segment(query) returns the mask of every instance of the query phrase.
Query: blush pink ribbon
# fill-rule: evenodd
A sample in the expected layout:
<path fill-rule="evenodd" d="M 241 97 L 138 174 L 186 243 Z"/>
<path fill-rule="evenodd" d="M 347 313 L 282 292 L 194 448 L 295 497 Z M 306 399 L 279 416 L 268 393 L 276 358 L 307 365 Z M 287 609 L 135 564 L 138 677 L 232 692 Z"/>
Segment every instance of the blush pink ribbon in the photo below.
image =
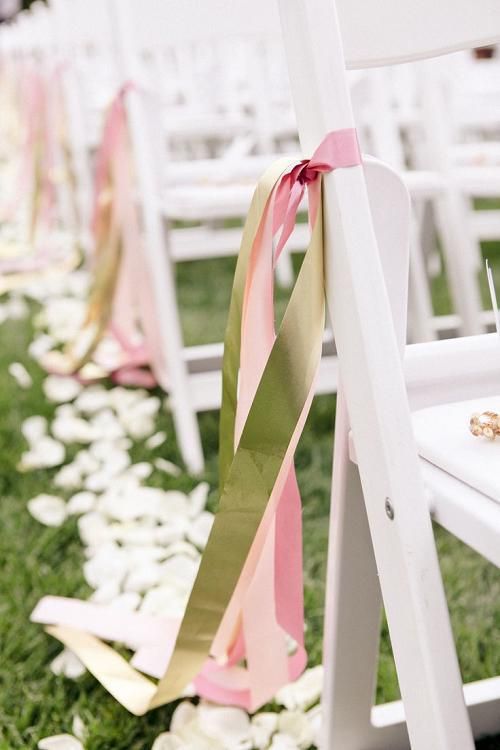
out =
<path fill-rule="evenodd" d="M 298 677 L 306 666 L 307 656 L 304 645 L 301 502 L 292 459 L 314 395 L 311 388 L 280 471 L 268 505 L 240 577 L 211 648 L 211 656 L 193 683 L 198 694 L 217 703 L 238 705 L 252 712 L 273 698 L 279 688 Z M 236 411 L 235 442 L 238 443 L 258 386 L 276 337 L 274 325 L 274 267 L 295 225 L 297 212 L 307 188 L 310 220 L 313 226 L 321 204 L 321 174 L 335 169 L 360 165 L 361 158 L 355 129 L 330 132 L 310 159 L 295 165 L 277 181 L 266 204 L 252 248 L 243 299 L 238 403 Z M 154 677 L 163 675 L 175 642 L 175 637 L 179 624 L 158 618 L 156 622 L 139 614 L 127 615 L 110 606 L 96 608 L 94 604 L 55 597 L 44 597 L 31 617 L 34 621 L 82 628 L 105 639 L 125 642 L 136 651 L 132 665 Z M 290 639 L 295 643 L 292 653 L 287 652 Z"/>

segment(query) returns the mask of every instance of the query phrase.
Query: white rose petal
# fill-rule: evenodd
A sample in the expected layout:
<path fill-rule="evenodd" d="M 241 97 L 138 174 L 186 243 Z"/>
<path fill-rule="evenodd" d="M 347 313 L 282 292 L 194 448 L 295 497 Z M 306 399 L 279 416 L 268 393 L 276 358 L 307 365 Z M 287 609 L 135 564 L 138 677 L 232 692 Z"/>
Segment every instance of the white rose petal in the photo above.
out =
<path fill-rule="evenodd" d="M 122 451 L 126 451 L 131 447 L 130 444 L 122 445 L 121 439 L 113 440 L 108 440 L 98 439 L 90 445 L 88 450 L 92 457 L 100 462 L 106 461 L 111 453 L 117 450 Z"/>
<path fill-rule="evenodd" d="M 20 362 L 14 362 L 9 365 L 8 370 L 9 374 L 14 378 L 19 386 L 24 389 L 27 389 L 31 387 L 33 382 L 31 377 L 25 367 Z"/>
<path fill-rule="evenodd" d="M 97 472 L 100 467 L 100 463 L 98 459 L 93 456 L 88 450 L 84 449 L 79 451 L 76 455 L 74 459 L 74 463 L 79 467 L 82 473 L 86 475 Z"/>
<path fill-rule="evenodd" d="M 55 340 L 50 336 L 46 334 L 40 334 L 31 342 L 28 348 L 28 352 L 31 357 L 37 361 L 43 357 L 48 352 L 54 348 Z"/>
<path fill-rule="evenodd" d="M 140 414 L 135 416 L 122 417 L 121 421 L 127 432 L 134 440 L 141 440 L 146 438 L 154 432 L 155 426 L 155 420 L 149 416 Z"/>
<path fill-rule="evenodd" d="M 188 527 L 188 523 L 186 519 L 180 518 L 173 519 L 168 523 L 159 525 L 155 531 L 155 540 L 157 544 L 164 545 L 169 545 L 182 539 L 187 531 Z"/>
<path fill-rule="evenodd" d="M 189 494 L 189 514 L 191 518 L 197 517 L 205 508 L 209 491 L 209 484 L 205 482 L 202 482 Z"/>
<path fill-rule="evenodd" d="M 66 504 L 62 498 L 46 494 L 40 494 L 28 502 L 28 509 L 31 515 L 39 522 L 47 526 L 56 527 L 61 525 L 66 518 L 67 514 Z"/>
<path fill-rule="evenodd" d="M 149 450 L 153 450 L 162 445 L 165 441 L 167 437 L 166 433 L 163 431 L 159 431 L 152 435 L 146 440 L 145 445 Z"/>
<path fill-rule="evenodd" d="M 158 513 L 158 519 L 162 522 L 169 522 L 184 516 L 187 522 L 189 512 L 189 504 L 187 495 L 179 491 L 173 490 L 169 491 L 163 492 Z"/>
<path fill-rule="evenodd" d="M 157 470 L 164 472 L 172 476 L 179 476 L 182 474 L 182 470 L 175 464 L 161 457 L 153 459 L 153 464 Z"/>
<path fill-rule="evenodd" d="M 182 616 L 184 608 L 184 599 L 179 593 L 176 588 L 170 585 L 160 585 L 147 591 L 140 606 L 140 611 L 148 615 L 171 617 L 173 618 Z"/>
<path fill-rule="evenodd" d="M 276 713 L 266 712 L 262 712 L 252 716 L 251 725 L 252 740 L 256 750 L 265 750 L 268 746 L 271 740 L 272 735 L 276 732 L 278 724 L 278 716 Z"/>
<path fill-rule="evenodd" d="M 95 414 L 91 419 L 91 423 L 95 430 L 95 433 L 98 439 L 104 441 L 112 441 L 121 438 L 125 436 L 125 431 L 122 425 L 113 412 L 109 409 L 105 409 Z"/>
<path fill-rule="evenodd" d="M 184 555 L 179 555 L 170 558 L 165 562 L 161 564 L 162 572 L 161 580 L 174 586 L 182 591 L 190 590 L 194 582 L 198 568 L 198 562 Z"/>
<path fill-rule="evenodd" d="M 75 378 L 55 375 L 48 375 L 43 384 L 43 391 L 48 400 L 57 403 L 61 403 L 71 401 L 79 394 L 82 389 L 81 385 Z"/>
<path fill-rule="evenodd" d="M 116 581 L 108 581 L 94 591 L 90 597 L 90 601 L 100 604 L 110 604 L 120 596 L 120 584 Z"/>
<path fill-rule="evenodd" d="M 285 686 L 279 690 L 276 696 L 277 702 L 283 705 L 290 710 L 299 709 L 303 711 L 315 704 L 320 699 L 323 680 L 323 668 L 320 664 L 319 666 L 306 670 L 302 676 L 296 681 Z"/>
<path fill-rule="evenodd" d="M 127 553 L 131 569 L 137 566 L 148 564 L 165 559 L 166 555 L 166 551 L 162 546 L 150 545 L 149 544 L 145 546 L 128 546 L 124 547 Z"/>
<path fill-rule="evenodd" d="M 97 512 L 91 512 L 85 514 L 78 519 L 78 528 L 80 536 L 85 545 L 90 546 L 97 546 L 107 542 L 111 539 L 111 532 L 108 524 L 104 516 Z"/>
<path fill-rule="evenodd" d="M 29 444 L 32 445 L 46 435 L 48 427 L 47 419 L 43 416 L 35 415 L 24 420 L 21 427 L 21 431 L 24 437 Z"/>
<path fill-rule="evenodd" d="M 109 391 L 110 405 L 119 413 L 125 413 L 141 400 L 148 398 L 148 393 L 145 389 L 137 388 L 129 389 L 121 386 L 117 386 Z"/>
<path fill-rule="evenodd" d="M 38 746 L 39 750 L 84 750 L 84 747 L 79 739 L 72 735 L 65 734 L 64 734 L 47 737 L 39 741 Z"/>
<path fill-rule="evenodd" d="M 102 471 L 112 476 L 116 476 L 130 466 L 131 460 L 127 451 L 114 447 L 103 460 Z"/>
<path fill-rule="evenodd" d="M 125 551 L 111 542 L 100 547 L 94 556 L 84 563 L 83 570 L 84 576 L 89 585 L 96 589 L 108 582 L 114 582 L 118 584 L 122 581 L 127 572 L 127 557 Z"/>
<path fill-rule="evenodd" d="M 182 743 L 180 739 L 170 732 L 166 732 L 159 735 L 155 740 L 151 749 L 152 750 L 186 750 L 186 745 Z"/>
<path fill-rule="evenodd" d="M 90 511 L 94 509 L 96 502 L 96 496 L 94 493 L 87 491 L 83 491 L 75 494 L 70 498 L 67 504 L 67 512 L 72 515 L 88 513 Z"/>
<path fill-rule="evenodd" d="M 40 468 L 51 468 L 59 465 L 64 462 L 65 454 L 64 446 L 59 442 L 46 435 L 33 445 L 32 449 L 22 454 L 19 466 L 19 470 L 24 471 Z"/>
<path fill-rule="evenodd" d="M 306 713 L 307 718 L 310 724 L 313 734 L 313 744 L 319 746 L 321 741 L 322 717 L 322 707 L 320 703 L 311 709 Z"/>
<path fill-rule="evenodd" d="M 142 600 L 142 599 L 139 593 L 132 591 L 128 591 L 130 592 L 125 592 L 112 599 L 110 602 L 111 606 L 127 611 L 132 611 L 137 610 Z"/>
<path fill-rule="evenodd" d="M 51 430 L 54 436 L 59 440 L 65 443 L 91 443 L 96 437 L 96 431 L 94 427 L 81 417 L 69 416 L 57 416 L 52 423 Z"/>
<path fill-rule="evenodd" d="M 23 297 L 17 296 L 10 296 L 10 297 L 5 304 L 5 309 L 7 313 L 7 318 L 14 320 L 20 320 L 26 318 L 29 313 L 29 308 Z"/>
<path fill-rule="evenodd" d="M 159 583 L 162 573 L 162 569 L 160 565 L 152 563 L 143 565 L 132 570 L 125 581 L 123 585 L 124 590 L 128 592 L 146 592 Z"/>
<path fill-rule="evenodd" d="M 75 714 L 72 724 L 72 732 L 78 739 L 83 740 L 86 734 L 86 729 L 83 721 L 79 715 Z"/>
<path fill-rule="evenodd" d="M 293 738 L 288 735 L 280 733 L 278 733 L 273 736 L 271 744 L 269 747 L 269 750 L 300 750 L 299 746 L 294 742 Z"/>
<path fill-rule="evenodd" d="M 51 671 L 56 675 L 63 675 L 71 679 L 76 679 L 83 675 L 86 670 L 83 664 L 71 650 L 65 648 L 54 658 L 50 664 Z"/>
<path fill-rule="evenodd" d="M 111 518 L 124 522 L 131 521 L 147 515 L 152 516 L 157 516 L 158 495 L 162 496 L 162 491 L 154 488 L 136 487 L 119 492 L 115 489 L 111 489 L 100 497 L 98 506 L 100 511 Z"/>
<path fill-rule="evenodd" d="M 307 718 L 301 711 L 283 711 L 278 718 L 278 724 L 279 732 L 290 737 L 296 745 L 302 750 L 306 750 L 310 747 L 314 740 L 314 735 L 312 727 Z"/>
<path fill-rule="evenodd" d="M 75 401 L 75 405 L 78 410 L 86 414 L 94 414 L 110 406 L 110 398 L 109 393 L 106 389 L 99 385 L 96 385 L 85 388 Z"/>
<path fill-rule="evenodd" d="M 188 539 L 196 546 L 200 549 L 204 549 L 206 545 L 214 520 L 214 515 L 207 511 L 205 511 L 193 521 L 187 533 Z"/>
<path fill-rule="evenodd" d="M 139 462 L 130 466 L 128 470 L 131 474 L 141 480 L 147 479 L 152 473 L 153 467 L 150 463 L 146 462 Z"/>
<path fill-rule="evenodd" d="M 171 732 L 176 733 L 189 723 L 197 719 L 197 707 L 189 701 L 182 701 L 176 708 L 173 713 L 171 718 L 170 729 Z"/>
<path fill-rule="evenodd" d="M 252 750 L 251 726 L 248 714 L 240 708 L 215 706 L 205 703 L 201 703 L 198 708 L 198 722 L 203 733 L 219 742 L 221 746 L 230 750 Z"/>
<path fill-rule="evenodd" d="M 178 555 L 185 555 L 195 560 L 200 560 L 200 554 L 196 547 L 189 543 L 185 541 L 178 541 L 169 545 L 163 549 L 163 557 L 167 558 Z"/>
<path fill-rule="evenodd" d="M 81 473 L 78 466 L 77 467 L 73 462 L 64 466 L 58 471 L 53 480 L 55 486 L 67 489 L 72 489 L 77 488 L 80 486 L 82 479 Z"/>
<path fill-rule="evenodd" d="M 164 550 L 155 546 L 156 538 L 155 528 L 148 523 L 140 522 L 129 522 L 125 523 L 114 523 L 110 525 L 112 536 L 114 540 L 126 545 L 138 545 L 137 549 L 146 553 L 152 551 L 147 560 L 158 559 L 157 557 L 153 557 L 155 549 L 161 549 L 162 553 L 162 557 L 165 557 Z M 144 557 L 148 556 L 145 553 Z"/>

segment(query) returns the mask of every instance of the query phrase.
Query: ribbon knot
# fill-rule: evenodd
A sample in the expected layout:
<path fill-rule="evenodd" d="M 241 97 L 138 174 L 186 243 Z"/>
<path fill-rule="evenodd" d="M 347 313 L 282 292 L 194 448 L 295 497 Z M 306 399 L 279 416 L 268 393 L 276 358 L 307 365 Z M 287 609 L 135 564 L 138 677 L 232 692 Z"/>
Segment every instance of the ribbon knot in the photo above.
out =
<path fill-rule="evenodd" d="M 305 159 L 301 161 L 282 177 L 277 189 L 276 201 L 274 212 L 274 234 L 281 228 L 281 233 L 275 250 L 274 261 L 276 263 L 283 248 L 295 227 L 297 213 L 307 186 L 309 194 L 311 226 L 314 222 L 319 196 L 313 187 L 319 175 L 339 168 L 356 166 L 361 163 L 361 156 L 356 131 L 353 127 L 328 133 L 318 147 L 310 159 Z"/>

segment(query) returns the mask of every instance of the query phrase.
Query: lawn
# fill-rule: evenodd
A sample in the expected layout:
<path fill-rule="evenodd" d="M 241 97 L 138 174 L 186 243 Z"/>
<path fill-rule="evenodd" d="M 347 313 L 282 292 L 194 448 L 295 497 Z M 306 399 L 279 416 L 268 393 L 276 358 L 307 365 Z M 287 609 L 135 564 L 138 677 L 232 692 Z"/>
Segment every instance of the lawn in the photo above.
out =
<path fill-rule="evenodd" d="M 51 415 L 54 407 L 45 400 L 41 389 L 42 373 L 26 353 L 31 337 L 31 323 L 27 321 L 6 321 L 0 328 L 0 449 L 2 460 L 0 475 L 1 498 L 0 521 L 3 533 L 0 539 L 1 590 L 0 605 L 1 692 L 0 715 L 0 750 L 35 747 L 41 737 L 71 730 L 72 715 L 79 714 L 88 729 L 87 750 L 149 750 L 155 737 L 167 728 L 172 707 L 164 707 L 138 719 L 125 712 L 88 674 L 76 681 L 54 676 L 48 669 L 49 662 L 58 652 L 60 647 L 27 619 L 33 606 L 47 592 L 84 597 L 90 593 L 82 575 L 82 549 L 74 522 L 57 529 L 42 527 L 27 513 L 26 502 L 37 493 L 51 490 L 52 470 L 20 474 L 15 468 L 25 444 L 19 429 L 21 421 L 32 414 Z M 438 527 L 436 536 L 463 676 L 466 682 L 500 673 L 500 572 Z M 320 662 L 332 444 L 335 407 L 335 397 L 316 398 L 297 453 L 297 470 L 303 498 L 307 639 L 311 665 Z M 220 340 L 223 332 L 233 269 L 232 260 L 186 264 L 179 272 L 179 285 L 185 335 L 189 344 Z M 377 701 L 394 700 L 399 694 L 386 625 L 382 629 Z M 215 505 L 217 485 L 217 413 L 203 414 L 200 420 L 207 459 L 206 478 L 212 488 L 211 501 Z M 11 361 L 23 362 L 35 382 L 31 389 L 22 392 L 6 369 Z M 159 475 L 153 480 L 167 487 L 192 488 L 193 480 L 186 476 L 174 479 Z M 434 292 L 440 311 L 450 310 L 446 287 L 441 278 L 436 280 Z M 154 452 L 171 460 L 180 461 L 172 441 Z M 500 247 L 489 247 L 488 254 L 500 275 Z M 480 742 L 481 750 L 500 748 L 500 738 Z M 164 413 L 159 427 L 172 434 L 171 418 Z M 135 447 L 133 460 L 150 458 L 143 448 Z"/>

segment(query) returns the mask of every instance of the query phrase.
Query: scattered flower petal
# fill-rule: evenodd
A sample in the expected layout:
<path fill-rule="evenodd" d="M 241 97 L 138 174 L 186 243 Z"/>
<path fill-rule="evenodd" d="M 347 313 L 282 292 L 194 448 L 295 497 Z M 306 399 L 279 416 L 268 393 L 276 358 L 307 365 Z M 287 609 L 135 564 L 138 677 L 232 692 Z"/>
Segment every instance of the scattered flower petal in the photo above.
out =
<path fill-rule="evenodd" d="M 21 431 L 24 437 L 31 446 L 47 434 L 48 424 L 46 418 L 38 415 L 34 415 L 24 420 L 21 427 Z"/>
<path fill-rule="evenodd" d="M 73 495 L 69 500 L 67 504 L 67 510 L 68 514 L 72 515 L 88 513 L 90 511 L 94 509 L 96 502 L 96 496 L 94 493 L 87 491 L 82 491 Z"/>
<path fill-rule="evenodd" d="M 79 739 L 72 735 L 66 734 L 61 734 L 47 737 L 39 741 L 38 746 L 39 750 L 84 750 L 84 747 Z"/>
<path fill-rule="evenodd" d="M 147 439 L 145 443 L 145 447 L 150 450 L 153 450 L 162 445 L 165 441 L 167 437 L 166 433 L 163 431 L 159 431 L 152 435 Z"/>
<path fill-rule="evenodd" d="M 50 665 L 51 672 L 56 675 L 63 675 L 68 678 L 72 679 L 76 679 L 83 675 L 86 670 L 83 664 L 71 650 L 65 648 L 53 659 Z"/>
<path fill-rule="evenodd" d="M 323 680 L 323 667 L 320 665 L 307 670 L 296 681 L 285 686 L 276 694 L 276 701 L 289 710 L 293 710 L 298 709 L 303 711 L 314 705 L 320 699 Z"/>
<path fill-rule="evenodd" d="M 182 474 L 182 470 L 176 464 L 161 457 L 156 457 L 153 461 L 155 468 L 173 476 L 179 476 Z"/>
<path fill-rule="evenodd" d="M 40 494 L 28 502 L 28 509 L 31 515 L 39 522 L 47 526 L 56 527 L 61 525 L 66 518 L 67 514 L 66 504 L 62 498 L 56 496 L 45 494 Z"/>
<path fill-rule="evenodd" d="M 33 383 L 32 379 L 30 375 L 26 369 L 20 362 L 14 362 L 9 365 L 8 370 L 9 374 L 14 378 L 19 386 L 24 389 L 27 389 L 31 387 Z"/>
<path fill-rule="evenodd" d="M 202 482 L 196 486 L 189 496 L 189 516 L 193 518 L 197 517 L 205 508 L 210 488 L 208 482 Z"/>
<path fill-rule="evenodd" d="M 82 386 L 75 378 L 55 375 L 48 375 L 43 384 L 43 390 L 48 400 L 57 403 L 61 403 L 71 401 L 81 392 Z"/>

